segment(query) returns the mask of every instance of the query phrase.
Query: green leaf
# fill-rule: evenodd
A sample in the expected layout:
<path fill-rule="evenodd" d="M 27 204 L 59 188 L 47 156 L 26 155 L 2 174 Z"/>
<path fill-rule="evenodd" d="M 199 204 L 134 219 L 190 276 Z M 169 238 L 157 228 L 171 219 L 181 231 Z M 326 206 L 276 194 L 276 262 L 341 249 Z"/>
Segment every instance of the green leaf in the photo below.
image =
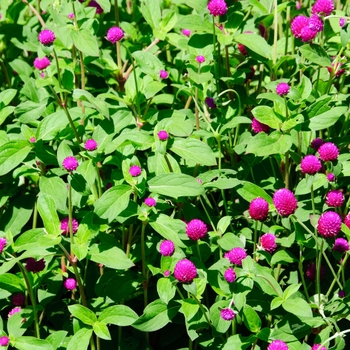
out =
<path fill-rule="evenodd" d="M 45 111 L 46 107 L 46 100 L 45 102 L 37 103 L 30 101 L 25 101 L 17 106 L 15 110 L 15 115 L 19 120 L 22 123 L 30 123 L 40 118 L 43 112 Z"/>
<path fill-rule="evenodd" d="M 151 27 L 152 29 L 159 28 L 159 26 L 161 18 L 161 5 L 159 1 L 160 0 L 145 0 L 141 2 L 141 5 L 140 9 L 142 14 L 144 18 Z"/>
<path fill-rule="evenodd" d="M 255 34 L 238 34 L 233 37 L 235 41 L 243 45 L 252 51 L 261 56 L 265 58 L 271 58 L 271 51 L 272 53 L 271 47 L 262 36 Z"/>
<path fill-rule="evenodd" d="M 24 291 L 26 288 L 23 283 L 22 279 L 13 274 L 7 273 L 1 275 L 0 284 L 0 288 L 3 289 L 12 293 L 15 292 Z"/>
<path fill-rule="evenodd" d="M 63 110 L 60 110 L 47 116 L 41 121 L 39 125 L 37 130 L 36 135 L 37 140 L 40 140 L 49 141 L 55 138 L 56 135 L 63 129 L 67 126 L 68 122 L 67 118 Z"/>
<path fill-rule="evenodd" d="M 271 107 L 265 106 L 256 106 L 252 111 L 252 113 L 257 120 L 262 123 L 265 124 L 274 129 L 280 129 L 282 122 L 276 115 Z"/>
<path fill-rule="evenodd" d="M 273 255 L 271 259 L 271 265 L 274 265 L 278 263 L 284 263 L 289 264 L 287 263 L 292 263 L 299 260 L 292 254 L 292 253 L 286 250 L 280 250 L 273 254 Z"/>
<path fill-rule="evenodd" d="M 31 148 L 27 141 L 17 140 L 15 141 L 10 141 L 4 144 L 0 148 L 0 176 L 4 175 L 10 172 L 24 160 L 30 152 Z"/>
<path fill-rule="evenodd" d="M 310 119 L 305 121 L 303 126 L 304 126 L 303 130 L 314 130 L 312 131 L 322 130 L 327 128 L 335 124 L 339 119 L 348 109 L 348 107 L 344 106 L 342 107 L 334 107 L 328 111 L 325 112 L 321 114 L 317 115 Z"/>
<path fill-rule="evenodd" d="M 57 214 L 55 201 L 51 196 L 43 192 L 41 192 L 38 197 L 37 205 L 39 213 L 43 221 L 45 229 L 46 229 L 47 233 L 58 237 L 61 233 L 60 226 L 60 221 Z"/>
<path fill-rule="evenodd" d="M 39 339 L 34 337 L 26 336 L 21 336 L 15 339 L 15 348 L 19 350 L 54 350 L 53 346 L 48 342 L 45 340 Z"/>
<path fill-rule="evenodd" d="M 212 322 L 212 325 L 217 332 L 221 333 L 225 333 L 230 327 L 232 323 L 221 318 L 220 310 L 227 307 L 228 303 L 227 301 L 223 300 L 222 300 L 213 304 L 210 308 L 210 318 Z"/>
<path fill-rule="evenodd" d="M 246 117 L 237 116 L 235 117 L 227 123 L 222 126 L 220 130 L 220 134 L 223 134 L 224 131 L 230 129 L 232 129 L 236 127 L 241 124 L 251 124 L 251 119 Z"/>
<path fill-rule="evenodd" d="M 93 325 L 93 329 L 95 333 L 99 338 L 107 340 L 111 340 L 110 332 L 109 332 L 108 328 L 105 323 L 99 322 L 95 322 Z"/>
<path fill-rule="evenodd" d="M 17 90 L 15 89 L 6 89 L 0 93 L 0 107 L 3 108 L 3 107 L 8 105 L 12 100 L 15 96 L 17 92 Z"/>
<path fill-rule="evenodd" d="M 164 67 L 161 61 L 151 53 L 143 51 L 136 51 L 132 53 L 132 55 L 135 59 L 138 66 L 142 72 L 149 75 L 155 79 L 156 80 L 160 79 L 159 78 L 159 74 L 160 70 L 164 69 Z"/>
<path fill-rule="evenodd" d="M 295 193 L 297 195 L 309 194 L 311 190 L 311 186 L 312 184 L 313 188 L 314 191 L 323 186 L 328 182 L 326 175 L 317 173 L 317 174 L 309 176 L 308 177 L 301 180 L 298 184 L 296 188 Z"/>
<path fill-rule="evenodd" d="M 126 209 L 129 203 L 131 192 L 132 194 L 132 188 L 127 185 L 120 185 L 111 188 L 102 195 L 94 204 L 94 213 L 103 219 L 107 219 L 109 223 L 116 219 L 117 216 L 125 209 Z"/>
<path fill-rule="evenodd" d="M 157 291 L 160 298 L 165 304 L 168 304 L 170 300 L 174 297 L 176 293 L 176 289 L 174 285 L 171 282 L 169 278 L 161 277 L 157 282 Z"/>
<path fill-rule="evenodd" d="M 98 57 L 100 55 L 99 50 L 98 43 L 96 38 L 91 31 L 83 28 L 78 31 L 74 30 L 75 31 L 71 31 L 71 37 L 74 44 L 81 52 L 88 56 Z"/>
<path fill-rule="evenodd" d="M 15 107 L 13 106 L 9 106 L 2 108 L 0 111 L 0 124 L 1 126 L 6 119 L 15 109 Z"/>
<path fill-rule="evenodd" d="M 188 298 L 184 300 L 182 300 L 182 305 L 181 310 L 185 317 L 188 323 L 194 316 L 195 316 L 199 309 L 199 305 L 198 304 L 194 299 Z"/>
<path fill-rule="evenodd" d="M 244 248 L 244 243 L 240 240 L 238 236 L 230 232 L 227 232 L 222 238 L 218 239 L 218 241 L 217 242 L 220 247 L 225 250 L 228 251 L 235 247 L 239 247 Z"/>
<path fill-rule="evenodd" d="M 75 335 L 71 338 L 70 342 L 68 343 L 67 350 L 87 350 L 89 345 L 89 342 L 93 332 L 93 330 L 88 328 L 83 328 L 77 331 Z"/>
<path fill-rule="evenodd" d="M 53 333 L 51 333 L 46 339 L 53 347 L 55 349 L 61 348 L 60 347 L 64 341 L 65 338 L 68 333 L 69 332 L 65 331 L 60 330 L 62 331 L 57 331 Z"/>
<path fill-rule="evenodd" d="M 301 46 L 299 49 L 301 53 L 307 60 L 320 66 L 327 67 L 331 67 L 331 62 L 327 53 L 320 45 L 316 44 L 308 44 Z"/>
<path fill-rule="evenodd" d="M 152 192 L 167 196 L 174 198 L 177 198 L 185 196 L 197 196 L 205 193 L 203 186 L 195 179 L 191 176 L 184 174 L 169 173 L 167 174 L 162 174 L 151 179 L 148 183 L 149 188 L 150 192 Z"/>
<path fill-rule="evenodd" d="M 41 192 L 46 194 L 52 197 L 55 203 L 57 210 L 61 212 L 65 212 L 67 207 L 67 199 L 68 193 L 67 186 L 62 179 L 56 176 L 54 177 L 48 177 L 42 176 L 40 178 L 39 187 Z"/>
<path fill-rule="evenodd" d="M 298 89 L 301 95 L 302 100 L 306 100 L 310 95 L 312 91 L 312 84 L 310 80 L 307 76 L 303 75 L 299 86 Z"/>
<path fill-rule="evenodd" d="M 100 321 L 98 322 L 103 322 L 105 324 L 111 324 L 119 326 L 129 326 L 133 324 L 138 318 L 138 316 L 130 307 L 123 305 L 116 305 L 106 308 L 108 309 L 103 310 L 98 319 Z"/>
<path fill-rule="evenodd" d="M 210 21 L 203 17 L 198 15 L 186 15 L 181 18 L 178 22 L 176 26 L 180 28 L 184 28 L 188 29 L 192 31 L 198 31 L 199 33 L 204 32 L 213 34 L 213 26 L 210 22 Z"/>
<path fill-rule="evenodd" d="M 67 307 L 72 315 L 80 320 L 84 323 L 88 325 L 93 325 L 96 321 L 97 323 L 97 318 L 94 312 L 89 309 L 88 308 L 78 304 L 74 304 L 76 305 L 71 305 Z"/>
<path fill-rule="evenodd" d="M 292 284 L 285 289 L 283 293 L 283 299 L 286 300 L 288 299 L 298 291 L 301 285 L 302 284 Z"/>
<path fill-rule="evenodd" d="M 223 216 L 219 221 L 217 225 L 217 230 L 220 231 L 221 234 L 224 234 L 226 231 L 231 222 L 232 218 L 231 216 Z"/>
<path fill-rule="evenodd" d="M 255 336 L 245 337 L 241 336 L 243 335 L 236 334 L 227 339 L 227 341 L 222 349 L 223 350 L 231 350 L 235 349 L 244 350 L 250 348 L 251 346 L 254 342 L 256 338 Z"/>
<path fill-rule="evenodd" d="M 254 199 L 258 197 L 265 199 L 268 203 L 272 205 L 273 204 L 272 197 L 267 194 L 265 190 L 258 186 L 253 183 L 252 183 L 245 181 L 243 187 L 238 189 L 237 191 L 241 197 L 245 199 L 246 201 L 250 202 Z"/>
<path fill-rule="evenodd" d="M 275 297 L 271 302 L 271 310 L 273 310 L 279 307 L 280 306 L 281 306 L 284 301 L 285 300 L 281 297 Z"/>
<path fill-rule="evenodd" d="M 156 331 L 162 328 L 170 322 L 172 318 L 176 315 L 179 309 L 179 305 L 173 304 L 172 305 L 164 303 L 159 299 L 152 302 L 148 305 L 146 307 L 143 314 L 136 322 L 132 324 L 133 327 L 143 332 L 151 332 Z"/>
<path fill-rule="evenodd" d="M 248 330 L 249 330 L 254 333 L 256 333 L 260 331 L 262 323 L 260 318 L 257 313 L 252 307 L 248 305 L 244 305 L 243 309 L 244 323 Z"/>
<path fill-rule="evenodd" d="M 216 165 L 216 159 L 214 154 L 211 148 L 205 143 L 197 139 L 193 138 L 188 138 L 186 139 L 176 139 L 170 149 L 175 153 L 184 159 L 189 162 L 194 162 L 192 163 L 208 166 L 212 166 Z"/>
<path fill-rule="evenodd" d="M 108 119 L 109 119 L 109 111 L 108 106 L 104 100 L 97 98 L 99 97 L 94 97 L 92 94 L 87 91 L 79 89 L 74 89 L 73 92 L 73 100 L 75 101 L 82 100 L 87 101 L 92 104 L 93 107 L 104 116 Z"/>
<path fill-rule="evenodd" d="M 97 0 L 98 4 L 102 7 L 104 13 L 106 13 L 110 12 L 111 6 L 110 0 Z"/>
<path fill-rule="evenodd" d="M 312 317 L 313 315 L 310 305 L 303 299 L 299 297 L 295 298 L 289 299 L 283 302 L 282 307 L 288 312 L 294 315 L 308 317 Z"/>

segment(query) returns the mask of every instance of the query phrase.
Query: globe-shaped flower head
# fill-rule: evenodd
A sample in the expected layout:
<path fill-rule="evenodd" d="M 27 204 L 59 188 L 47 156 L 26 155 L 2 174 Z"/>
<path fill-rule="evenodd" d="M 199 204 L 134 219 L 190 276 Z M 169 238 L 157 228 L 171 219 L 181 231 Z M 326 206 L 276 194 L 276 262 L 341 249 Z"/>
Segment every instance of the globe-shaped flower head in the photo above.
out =
<path fill-rule="evenodd" d="M 47 57 L 43 57 L 41 60 L 39 57 L 35 58 L 35 59 L 33 64 L 36 69 L 41 70 L 45 69 L 46 68 L 50 65 L 51 62 L 50 61 Z"/>
<path fill-rule="evenodd" d="M 64 287 L 68 290 L 72 290 L 76 289 L 77 285 L 77 281 L 73 278 L 67 278 L 64 282 Z"/>
<path fill-rule="evenodd" d="M 216 16 L 220 16 L 225 15 L 228 9 L 225 1 L 223 0 L 210 0 L 207 6 L 208 9 L 211 15 Z"/>
<path fill-rule="evenodd" d="M 100 14 L 103 13 L 103 9 L 102 8 L 97 2 L 98 1 L 92 0 L 91 0 L 88 5 L 88 7 L 94 7 L 96 10 L 96 14 Z"/>
<path fill-rule="evenodd" d="M 165 256 L 169 256 L 173 255 L 175 248 L 175 247 L 174 243 L 170 240 L 165 240 L 161 242 L 159 249 L 161 255 Z"/>
<path fill-rule="evenodd" d="M 208 229 L 207 230 L 207 225 L 202 221 L 198 219 L 194 219 L 187 223 L 186 229 L 186 233 L 189 238 L 195 241 L 196 241 L 204 237 L 207 233 Z"/>
<path fill-rule="evenodd" d="M 346 18 L 342 17 L 342 19 L 341 17 L 339 21 L 339 25 L 342 29 L 346 23 Z"/>
<path fill-rule="evenodd" d="M 44 29 L 39 33 L 38 38 L 41 43 L 46 46 L 50 45 L 54 42 L 56 38 L 54 32 L 50 31 L 52 30 Z"/>
<path fill-rule="evenodd" d="M 200 64 L 205 62 L 205 57 L 201 55 L 197 55 L 199 56 L 196 56 L 196 60 L 199 64 L 200 62 Z"/>
<path fill-rule="evenodd" d="M 330 174 L 329 172 L 326 176 L 328 181 L 330 182 L 334 182 L 335 180 L 335 175 L 334 174 L 330 172 Z"/>
<path fill-rule="evenodd" d="M 161 130 L 157 133 L 159 140 L 163 141 L 167 140 L 169 136 L 168 132 L 164 130 Z"/>
<path fill-rule="evenodd" d="M 45 263 L 44 259 L 41 259 L 37 261 L 33 258 L 28 258 L 26 262 L 25 267 L 28 272 L 32 272 L 34 273 L 41 272 L 45 267 Z"/>
<path fill-rule="evenodd" d="M 337 146 L 333 143 L 329 142 L 327 142 L 325 143 L 319 147 L 318 151 L 320 159 L 324 161 L 332 161 L 337 159 L 339 155 L 339 151 Z"/>
<path fill-rule="evenodd" d="M 316 263 L 313 263 L 309 264 L 306 270 L 305 274 L 308 279 L 312 281 L 316 281 Z M 324 266 L 321 265 L 320 272 L 320 279 L 323 279 L 325 276 L 325 270 Z"/>
<path fill-rule="evenodd" d="M 16 307 L 12 309 L 11 309 L 9 313 L 8 314 L 8 318 L 9 318 L 15 314 L 20 312 L 22 309 L 21 307 Z"/>
<path fill-rule="evenodd" d="M 303 42 L 308 42 L 314 39 L 316 36 L 318 32 L 312 29 L 308 26 L 306 27 L 305 27 L 301 30 L 300 37 Z"/>
<path fill-rule="evenodd" d="M 252 121 L 252 129 L 254 133 L 258 133 L 263 132 L 267 133 L 270 129 L 271 128 L 267 125 L 260 122 L 255 118 L 253 118 Z"/>
<path fill-rule="evenodd" d="M 9 337 L 5 336 L 1 336 L 0 339 L 0 346 L 8 346 L 8 345 L 10 341 Z"/>
<path fill-rule="evenodd" d="M 168 78 L 169 74 L 168 72 L 164 70 L 160 70 L 159 76 L 161 79 L 165 79 Z"/>
<path fill-rule="evenodd" d="M 75 157 L 71 156 L 69 156 L 64 159 L 62 164 L 64 168 L 68 171 L 72 172 L 72 171 L 76 170 L 79 164 L 77 159 Z"/>
<path fill-rule="evenodd" d="M 309 18 L 305 16 L 301 15 L 299 15 L 292 20 L 291 25 L 291 30 L 293 34 L 296 38 L 301 38 L 301 30 L 309 25 Z"/>
<path fill-rule="evenodd" d="M 313 16 L 312 14 L 309 20 L 309 24 L 308 27 L 312 30 L 316 31 L 317 32 L 323 31 L 324 27 L 324 24 L 322 20 L 318 15 L 314 14 Z"/>
<path fill-rule="evenodd" d="M 157 203 L 155 199 L 151 197 L 147 197 L 144 201 L 144 202 L 148 207 L 152 207 L 156 206 Z"/>
<path fill-rule="evenodd" d="M 251 201 L 248 211 L 252 219 L 260 221 L 265 221 L 268 215 L 269 207 L 268 202 L 264 199 L 260 197 L 257 197 Z"/>
<path fill-rule="evenodd" d="M 349 250 L 350 250 L 350 246 L 348 241 L 346 239 L 342 238 L 337 238 L 335 241 L 333 248 L 333 250 L 338 251 L 338 252 L 343 253 Z"/>
<path fill-rule="evenodd" d="M 318 14 L 326 16 L 328 16 L 333 12 L 334 8 L 334 2 L 333 4 L 332 0 L 317 0 L 312 7 L 312 13 L 314 14 Z"/>
<path fill-rule="evenodd" d="M 326 204 L 331 207 L 341 207 L 344 201 L 344 197 L 343 193 L 339 190 L 330 190 L 326 195 Z"/>
<path fill-rule="evenodd" d="M 316 173 L 321 170 L 322 166 L 321 162 L 320 161 L 316 156 L 312 155 L 306 155 L 302 160 L 300 165 L 301 169 L 301 170 L 304 174 L 308 174 L 312 175 Z"/>
<path fill-rule="evenodd" d="M 326 350 L 328 349 L 324 346 L 321 347 L 321 344 L 314 344 L 311 349 L 312 350 Z"/>
<path fill-rule="evenodd" d="M 323 213 L 320 217 L 318 221 L 317 228 L 319 234 L 326 238 L 330 238 L 334 237 L 340 232 L 341 228 L 342 221 L 341 218 L 338 213 L 332 211 L 328 211 L 328 212 Z"/>
<path fill-rule="evenodd" d="M 208 107 L 208 108 L 212 108 L 213 109 L 217 108 L 217 104 L 216 106 L 214 98 L 210 97 L 206 97 L 205 100 L 205 102 Z"/>
<path fill-rule="evenodd" d="M 92 151 L 96 150 L 98 145 L 96 141 L 93 139 L 89 139 L 86 141 L 84 146 L 87 151 Z"/>
<path fill-rule="evenodd" d="M 297 207 L 297 201 L 293 193 L 289 190 L 285 188 L 284 188 L 277 190 L 274 194 L 273 198 L 273 202 L 275 206 L 277 211 L 282 217 L 286 217 L 294 213 Z"/>
<path fill-rule="evenodd" d="M 106 37 L 107 40 L 114 44 L 119 41 L 124 37 L 124 33 L 122 29 L 116 26 L 112 27 L 108 30 Z"/>
<path fill-rule="evenodd" d="M 60 223 L 60 230 L 61 230 L 63 235 L 69 234 L 69 217 L 66 217 L 62 219 Z M 78 221 L 74 218 L 72 218 L 72 230 L 73 234 L 77 232 L 79 225 Z"/>
<path fill-rule="evenodd" d="M 281 83 L 279 83 L 276 88 L 276 91 L 279 96 L 284 96 L 288 94 L 290 90 L 290 86 L 287 83 L 283 82 Z"/>
<path fill-rule="evenodd" d="M 182 29 L 182 34 L 188 37 L 191 35 L 191 30 L 187 29 Z"/>
<path fill-rule="evenodd" d="M 230 321 L 234 319 L 235 315 L 234 311 L 230 308 L 225 308 L 220 311 L 220 314 L 221 318 L 227 321 Z"/>
<path fill-rule="evenodd" d="M 197 274 L 196 265 L 195 267 L 194 263 L 187 259 L 183 259 L 179 261 L 176 263 L 174 271 L 174 276 L 179 282 L 186 283 L 191 283 L 196 276 Z"/>
<path fill-rule="evenodd" d="M 344 220 L 344 224 L 350 229 L 350 212 L 345 216 Z"/>
<path fill-rule="evenodd" d="M 0 239 L 0 254 L 2 253 L 5 247 L 7 242 L 6 238 L 2 237 Z"/>
<path fill-rule="evenodd" d="M 311 142 L 310 146 L 317 151 L 318 151 L 318 149 L 326 142 L 322 139 L 320 138 L 316 138 Z"/>
<path fill-rule="evenodd" d="M 134 165 L 130 167 L 129 172 L 132 177 L 136 177 L 140 175 L 141 174 L 141 170 L 140 166 L 136 165 Z"/>
<path fill-rule="evenodd" d="M 20 293 L 17 293 L 11 296 L 11 301 L 13 305 L 18 306 L 22 306 L 25 302 L 25 298 L 24 294 Z"/>
<path fill-rule="evenodd" d="M 224 257 L 230 260 L 231 263 L 237 265 L 241 266 L 242 265 L 242 261 L 247 257 L 247 253 L 246 252 L 243 248 L 239 247 L 232 248 L 229 252 L 225 253 Z"/>
<path fill-rule="evenodd" d="M 269 344 L 267 348 L 267 350 L 289 350 L 289 348 L 286 343 L 280 340 L 275 340 Z"/>
<path fill-rule="evenodd" d="M 260 239 L 260 241 L 261 245 L 264 250 L 270 252 L 268 253 L 273 253 L 274 251 L 277 247 L 276 241 L 276 237 L 274 234 L 270 233 L 265 233 L 267 234 L 262 235 Z"/>
<path fill-rule="evenodd" d="M 236 280 L 236 274 L 233 268 L 231 267 L 230 267 L 226 269 L 224 273 L 224 277 L 227 282 L 232 283 Z"/>

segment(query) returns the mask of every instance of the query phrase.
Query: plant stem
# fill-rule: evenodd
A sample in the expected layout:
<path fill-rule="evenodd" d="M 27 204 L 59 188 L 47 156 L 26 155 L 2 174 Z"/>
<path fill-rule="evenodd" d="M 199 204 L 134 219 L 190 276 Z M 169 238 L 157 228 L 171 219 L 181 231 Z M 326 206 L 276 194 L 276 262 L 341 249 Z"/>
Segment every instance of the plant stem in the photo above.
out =
<path fill-rule="evenodd" d="M 46 25 L 43 19 L 37 10 L 26 0 L 22 0 L 23 3 L 27 4 L 30 9 L 38 19 L 44 29 L 46 26 Z"/>
<path fill-rule="evenodd" d="M 33 215 L 32 229 L 35 229 L 37 224 L 38 209 L 37 208 L 37 199 L 34 204 Z"/>
<path fill-rule="evenodd" d="M 305 294 L 306 297 L 308 302 L 310 303 L 310 299 L 307 287 L 305 280 L 303 268 L 303 257 L 302 252 L 303 248 L 304 247 L 300 246 L 299 258 L 298 267 L 300 275 L 304 290 Z"/>
<path fill-rule="evenodd" d="M 273 65 L 277 64 L 276 63 L 277 57 L 277 49 L 278 31 L 278 4 L 277 0 L 274 0 L 274 35 L 273 54 Z"/>
<path fill-rule="evenodd" d="M 254 235 L 254 240 L 253 255 L 256 259 L 256 252 L 257 238 L 258 222 L 258 220 L 255 220 Z"/>
<path fill-rule="evenodd" d="M 211 324 L 209 319 L 203 306 L 201 303 L 193 293 L 192 295 L 193 297 L 196 301 L 199 306 L 199 307 L 201 310 L 207 322 L 210 326 L 211 328 L 212 326 L 212 324 Z"/>
<path fill-rule="evenodd" d="M 322 240 L 321 243 L 319 255 L 317 256 L 316 267 L 316 289 L 318 297 L 318 302 L 319 306 L 321 305 L 320 302 L 320 296 L 321 292 L 320 283 L 320 275 L 322 256 L 323 248 L 324 244 L 324 240 Z"/>

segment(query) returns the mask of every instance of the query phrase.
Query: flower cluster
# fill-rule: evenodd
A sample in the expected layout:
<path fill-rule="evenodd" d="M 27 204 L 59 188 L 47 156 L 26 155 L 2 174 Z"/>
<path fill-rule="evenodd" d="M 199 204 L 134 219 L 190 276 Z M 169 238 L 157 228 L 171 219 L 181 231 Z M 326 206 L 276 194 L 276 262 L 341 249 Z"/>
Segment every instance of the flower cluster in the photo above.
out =
<path fill-rule="evenodd" d="M 196 241 L 204 237 L 207 233 L 208 229 L 207 230 L 207 225 L 202 221 L 198 219 L 194 219 L 187 223 L 186 229 L 186 233 L 189 238 L 195 241 Z"/>
<path fill-rule="evenodd" d="M 229 252 L 225 253 L 224 257 L 230 260 L 231 263 L 237 265 L 241 266 L 242 265 L 242 261 L 247 257 L 247 253 L 246 252 L 243 248 L 238 247 L 231 249 Z"/>
<path fill-rule="evenodd" d="M 193 262 L 188 259 L 183 259 L 179 261 L 176 263 L 174 271 L 174 276 L 179 282 L 186 283 L 191 283 L 196 276 L 197 275 L 197 271 L 196 267 Z"/>
<path fill-rule="evenodd" d="M 69 234 L 70 231 L 69 226 L 69 217 L 65 217 L 65 218 L 61 220 L 60 225 L 60 230 L 61 230 L 63 235 L 65 235 Z M 73 234 L 77 232 L 79 225 L 78 221 L 74 218 L 72 218 L 72 230 Z"/>

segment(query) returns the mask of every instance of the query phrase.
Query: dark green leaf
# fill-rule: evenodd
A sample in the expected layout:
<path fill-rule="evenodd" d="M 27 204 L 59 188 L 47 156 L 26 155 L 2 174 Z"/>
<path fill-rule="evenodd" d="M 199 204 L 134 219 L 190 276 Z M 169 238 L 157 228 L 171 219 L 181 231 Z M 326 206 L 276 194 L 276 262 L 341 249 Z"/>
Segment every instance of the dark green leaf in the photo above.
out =
<path fill-rule="evenodd" d="M 305 58 L 311 62 L 321 66 L 324 67 L 331 67 L 331 62 L 329 58 L 329 56 L 326 52 L 320 45 L 316 44 L 305 44 L 299 48 L 300 51 Z"/>
<path fill-rule="evenodd" d="M 17 140 L 15 141 L 10 141 L 4 144 L 0 148 L 0 176 L 4 175 L 10 172 L 24 160 L 30 152 L 31 148 L 27 141 Z"/>
<path fill-rule="evenodd" d="M 93 330 L 91 329 L 86 328 L 82 328 L 73 336 L 68 344 L 67 349 L 68 350 L 87 350 L 89 345 L 89 342 L 93 332 Z"/>
<path fill-rule="evenodd" d="M 60 221 L 57 214 L 55 201 L 51 196 L 43 192 L 42 191 L 39 195 L 37 203 L 39 213 L 44 223 L 44 226 L 48 234 L 58 236 L 61 234 L 60 225 Z"/>
<path fill-rule="evenodd" d="M 109 307 L 102 312 L 98 318 L 99 322 L 103 322 L 105 324 L 111 324 L 119 326 L 129 326 L 133 324 L 138 317 L 138 316 L 130 307 L 123 305 L 115 305 Z"/>
<path fill-rule="evenodd" d="M 247 305 L 246 304 L 243 308 L 244 323 L 245 325 L 251 332 L 256 333 L 260 331 L 262 323 L 260 318 L 257 313 L 251 306 Z"/>
<path fill-rule="evenodd" d="M 78 49 L 79 50 L 85 54 L 85 55 L 90 56 L 98 57 L 100 53 L 99 50 L 98 43 L 96 38 L 91 31 L 83 28 L 78 31 L 72 31 L 71 33 L 71 37 L 74 44 Z"/>

